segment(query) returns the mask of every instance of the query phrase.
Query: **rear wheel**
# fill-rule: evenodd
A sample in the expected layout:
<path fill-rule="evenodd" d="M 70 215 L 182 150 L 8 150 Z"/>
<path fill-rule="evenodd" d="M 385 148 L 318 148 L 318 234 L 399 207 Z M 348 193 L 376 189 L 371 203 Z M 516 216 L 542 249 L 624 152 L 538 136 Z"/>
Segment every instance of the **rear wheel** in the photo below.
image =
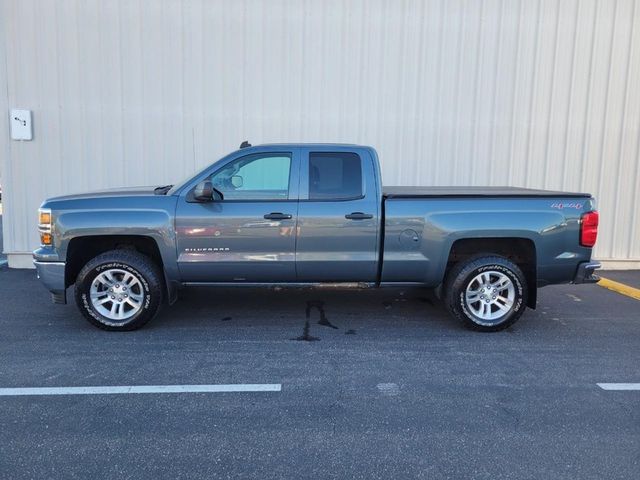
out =
<path fill-rule="evenodd" d="M 462 321 L 465 326 L 474 330 L 491 332 L 505 329 L 519 319 L 526 307 L 527 297 L 526 281 L 524 275 L 518 266 L 504 257 L 486 255 L 469 259 L 454 266 L 448 276 L 445 286 L 445 304 L 452 315 Z"/>
<path fill-rule="evenodd" d="M 77 306 L 90 323 L 101 329 L 116 331 L 125 331 L 140 328 L 155 316 L 159 309 L 162 299 L 162 275 L 158 266 L 148 257 L 136 251 L 123 249 L 109 251 L 99 255 L 88 262 L 79 273 L 76 280 L 75 297 Z"/>

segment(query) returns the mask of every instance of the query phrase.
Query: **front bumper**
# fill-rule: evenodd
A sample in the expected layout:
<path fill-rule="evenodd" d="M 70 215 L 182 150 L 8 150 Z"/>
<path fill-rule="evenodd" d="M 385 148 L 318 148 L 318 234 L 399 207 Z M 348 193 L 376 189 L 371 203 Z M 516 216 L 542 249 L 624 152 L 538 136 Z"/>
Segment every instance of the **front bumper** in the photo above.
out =
<path fill-rule="evenodd" d="M 578 266 L 574 279 L 572 283 L 576 284 L 591 283 L 597 283 L 600 279 L 600 277 L 594 274 L 594 270 L 601 268 L 601 264 L 598 262 L 581 262 Z"/>
<path fill-rule="evenodd" d="M 52 301 L 56 303 L 66 304 L 65 273 L 65 262 L 47 262 L 33 261 L 37 272 L 37 276 L 44 285 L 52 294 Z"/>

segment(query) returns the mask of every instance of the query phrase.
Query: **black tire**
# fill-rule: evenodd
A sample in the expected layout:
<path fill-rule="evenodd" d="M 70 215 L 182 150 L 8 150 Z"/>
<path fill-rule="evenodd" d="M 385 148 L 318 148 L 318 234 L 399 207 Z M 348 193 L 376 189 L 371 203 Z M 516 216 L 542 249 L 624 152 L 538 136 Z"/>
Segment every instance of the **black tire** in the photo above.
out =
<path fill-rule="evenodd" d="M 528 288 L 524 274 L 518 266 L 504 257 L 487 254 L 474 257 L 456 264 L 447 275 L 444 288 L 444 299 L 445 305 L 451 314 L 462 322 L 466 327 L 476 331 L 491 332 L 503 330 L 516 322 L 526 309 Z M 487 300 L 480 300 L 472 303 L 470 307 L 467 303 L 467 287 L 481 286 L 476 279 L 479 275 L 492 272 L 504 275 L 512 282 L 514 298 L 507 312 L 502 313 L 499 306 L 495 304 L 487 305 L 489 315 L 499 315 L 497 319 L 487 320 L 473 312 L 474 307 L 478 310 L 484 308 L 483 301 L 487 303 L 493 302 L 496 297 L 500 298 L 504 290 L 492 297 L 483 292 Z M 490 278 L 496 278 L 495 274 Z M 506 302 L 500 304 L 506 306 Z"/>
<path fill-rule="evenodd" d="M 82 269 L 77 277 L 75 285 L 75 297 L 76 303 L 81 312 L 92 325 L 105 330 L 114 331 L 128 331 L 140 328 L 153 318 L 157 313 L 161 305 L 163 296 L 163 277 L 160 268 L 148 257 L 134 250 L 118 249 L 103 253 L 90 260 Z M 115 270 L 130 273 L 138 282 L 136 295 L 139 295 L 141 306 L 138 311 L 124 320 L 113 320 L 99 312 L 90 300 L 91 288 L 98 276 L 109 270 Z M 124 304 L 120 308 L 125 309 Z M 135 296 L 132 291 L 131 297 Z M 131 311 L 134 307 L 129 307 Z"/>

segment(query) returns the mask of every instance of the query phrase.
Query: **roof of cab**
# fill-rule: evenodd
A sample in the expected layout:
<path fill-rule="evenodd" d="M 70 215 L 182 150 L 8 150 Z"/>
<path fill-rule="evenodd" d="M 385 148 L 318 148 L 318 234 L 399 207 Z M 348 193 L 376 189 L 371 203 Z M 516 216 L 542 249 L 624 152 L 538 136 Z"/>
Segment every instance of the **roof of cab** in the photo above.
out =
<path fill-rule="evenodd" d="M 355 150 L 357 149 L 375 152 L 374 148 L 370 146 L 344 143 L 266 143 L 264 144 L 259 144 L 240 148 L 233 152 L 233 153 L 241 151 L 247 153 L 257 151 L 275 151 L 280 149 L 301 148 L 311 148 L 325 151 L 333 149 L 342 150 Z"/>
<path fill-rule="evenodd" d="M 271 147 L 333 147 L 349 147 L 368 148 L 372 148 L 370 146 L 348 143 L 320 143 L 316 142 L 310 143 L 297 143 L 289 142 L 287 143 L 268 143 L 252 145 L 244 148 Z"/>

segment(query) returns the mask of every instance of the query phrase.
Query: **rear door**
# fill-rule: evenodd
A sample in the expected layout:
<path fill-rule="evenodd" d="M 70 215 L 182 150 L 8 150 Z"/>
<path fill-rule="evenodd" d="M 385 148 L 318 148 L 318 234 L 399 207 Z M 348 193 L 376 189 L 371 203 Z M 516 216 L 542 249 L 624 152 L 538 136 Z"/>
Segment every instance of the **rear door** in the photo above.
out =
<path fill-rule="evenodd" d="M 178 202 L 176 218 L 178 261 L 182 282 L 295 282 L 295 247 L 298 197 L 299 149 L 293 148 L 286 151 L 271 151 L 240 155 L 218 168 L 206 177 L 224 196 L 224 200 L 202 203 L 190 200 L 189 190 L 182 194 Z"/>
<path fill-rule="evenodd" d="M 373 158 L 366 150 L 356 151 L 348 148 L 311 147 L 301 149 L 300 200 L 298 211 L 296 258 L 297 279 L 301 282 L 375 282 L 377 276 L 378 242 L 381 208 Z"/>

